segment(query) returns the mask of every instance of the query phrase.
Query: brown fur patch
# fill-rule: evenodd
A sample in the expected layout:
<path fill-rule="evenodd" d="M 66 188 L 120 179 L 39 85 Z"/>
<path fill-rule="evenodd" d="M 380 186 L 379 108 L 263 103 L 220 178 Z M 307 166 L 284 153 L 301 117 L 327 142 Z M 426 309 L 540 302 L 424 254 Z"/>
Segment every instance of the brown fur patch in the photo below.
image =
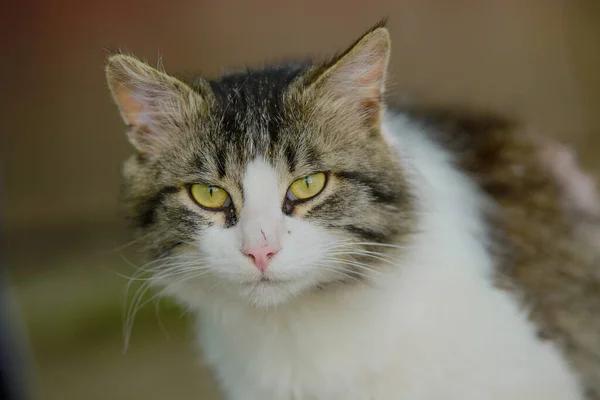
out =
<path fill-rule="evenodd" d="M 541 338 L 553 340 L 562 347 L 569 360 L 580 375 L 588 391 L 588 399 L 600 399 L 600 251 L 591 238 L 580 234 L 581 220 L 574 217 L 587 211 L 582 207 L 576 207 L 580 214 L 573 212 L 574 205 L 569 187 L 544 156 L 544 142 L 516 124 L 493 116 L 454 110 L 416 110 L 411 113 L 432 127 L 431 133 L 435 139 L 455 154 L 458 166 L 469 174 L 498 206 L 497 210 L 488 212 L 491 230 L 490 248 L 498 261 L 497 285 L 519 296 L 524 306 L 531 310 L 531 317 L 538 326 Z M 596 224 L 596 233 L 600 232 L 600 224 Z"/>

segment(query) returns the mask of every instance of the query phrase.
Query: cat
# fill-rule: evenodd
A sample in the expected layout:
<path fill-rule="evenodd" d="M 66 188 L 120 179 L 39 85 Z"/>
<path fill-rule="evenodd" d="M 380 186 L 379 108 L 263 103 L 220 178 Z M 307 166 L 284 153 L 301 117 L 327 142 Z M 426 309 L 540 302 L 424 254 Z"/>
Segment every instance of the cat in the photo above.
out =
<path fill-rule="evenodd" d="M 600 276 L 597 221 L 600 217 L 591 181 L 569 158 L 567 149 L 499 117 L 465 112 L 387 106 L 384 97 L 391 38 L 383 22 L 370 29 L 345 51 L 324 62 L 274 65 L 208 80 L 198 76 L 176 77 L 121 52 L 109 56 L 106 68 L 108 86 L 128 127 L 127 136 L 135 151 L 124 167 L 124 209 L 147 248 L 154 265 L 153 283 L 197 315 L 197 338 L 226 398 L 232 400 L 364 400 L 433 400 L 444 399 L 553 400 L 600 399 Z"/>

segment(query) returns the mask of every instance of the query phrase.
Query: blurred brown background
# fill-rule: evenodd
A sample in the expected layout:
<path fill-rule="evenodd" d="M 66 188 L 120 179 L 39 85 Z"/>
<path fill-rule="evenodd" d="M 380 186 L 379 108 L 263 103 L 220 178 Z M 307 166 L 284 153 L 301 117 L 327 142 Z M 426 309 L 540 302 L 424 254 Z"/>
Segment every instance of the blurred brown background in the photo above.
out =
<path fill-rule="evenodd" d="M 390 92 L 402 98 L 423 103 L 472 105 L 517 116 L 536 128 L 571 143 L 581 152 L 585 166 L 600 173 L 600 32 L 600 3 L 595 0 L 506 0 L 497 2 L 470 0 L 379 0 L 229 1 L 115 1 L 88 2 L 57 0 L 7 3 L 2 26 L 2 131 L 0 139 L 9 271 L 16 294 L 13 298 L 22 311 L 33 350 L 35 375 L 46 399 L 216 399 L 213 382 L 197 363 L 185 320 L 174 307 L 161 307 L 158 316 L 152 303 L 139 313 L 128 353 L 122 355 L 122 310 L 126 280 L 116 273 L 130 274 L 134 271 L 122 257 L 137 259 L 130 249 L 115 250 L 129 240 L 117 211 L 120 166 L 129 149 L 116 108 L 112 104 L 104 81 L 103 66 L 107 48 L 125 49 L 156 64 L 160 53 L 167 71 L 197 71 L 213 77 L 225 68 L 249 66 L 311 54 L 324 55 L 345 47 L 371 25 L 387 15 L 393 40 Z"/>

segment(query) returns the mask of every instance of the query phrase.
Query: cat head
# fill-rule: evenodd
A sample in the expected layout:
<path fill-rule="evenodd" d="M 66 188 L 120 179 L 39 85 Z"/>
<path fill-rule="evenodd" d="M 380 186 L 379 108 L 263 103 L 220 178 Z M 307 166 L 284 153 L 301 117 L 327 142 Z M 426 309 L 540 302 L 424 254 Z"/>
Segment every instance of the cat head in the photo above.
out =
<path fill-rule="evenodd" d="M 111 55 L 106 68 L 109 87 L 128 127 L 127 135 L 136 152 L 124 167 L 124 196 L 127 213 L 154 257 L 154 280 L 192 304 L 195 298 L 224 297 L 258 306 L 273 306 L 303 295 L 341 285 L 365 284 L 385 265 L 387 245 L 399 245 L 413 228 L 414 211 L 408 186 L 396 156 L 382 134 L 384 84 L 390 49 L 390 37 L 385 27 L 378 25 L 366 33 L 351 47 L 328 62 L 298 65 L 283 65 L 222 76 L 219 80 L 207 80 L 201 77 L 178 79 L 125 54 Z"/>

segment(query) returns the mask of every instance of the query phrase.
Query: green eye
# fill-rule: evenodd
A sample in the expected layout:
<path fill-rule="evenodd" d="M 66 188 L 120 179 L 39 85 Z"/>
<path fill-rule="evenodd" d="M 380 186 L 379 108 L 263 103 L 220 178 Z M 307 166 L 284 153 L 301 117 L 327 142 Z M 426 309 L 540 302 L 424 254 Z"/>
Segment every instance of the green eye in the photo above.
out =
<path fill-rule="evenodd" d="M 326 175 L 321 172 L 306 176 L 293 182 L 288 191 L 288 199 L 293 201 L 298 200 L 307 200 L 319 194 L 324 188 L 326 181 Z"/>
<path fill-rule="evenodd" d="M 229 205 L 230 201 L 229 194 L 222 188 L 216 186 L 201 184 L 192 184 L 189 190 L 191 198 L 204 208 L 211 209 L 219 209 Z"/>

